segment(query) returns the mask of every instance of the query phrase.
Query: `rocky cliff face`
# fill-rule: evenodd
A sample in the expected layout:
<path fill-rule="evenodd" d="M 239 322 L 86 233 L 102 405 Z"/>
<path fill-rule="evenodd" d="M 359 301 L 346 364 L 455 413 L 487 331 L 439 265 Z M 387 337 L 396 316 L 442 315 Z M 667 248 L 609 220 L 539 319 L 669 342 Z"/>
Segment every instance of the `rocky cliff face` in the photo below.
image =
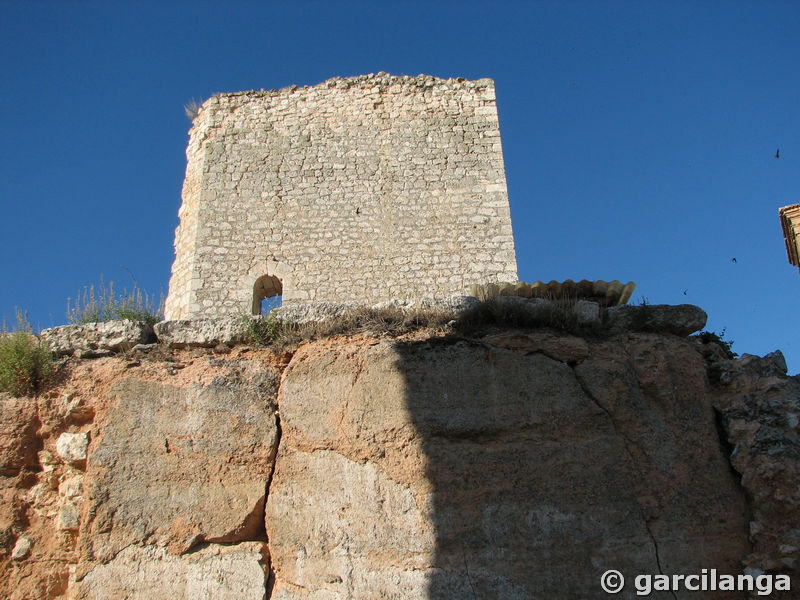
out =
<path fill-rule="evenodd" d="M 727 360 L 717 345 L 666 333 L 620 333 L 586 338 L 545 330 L 503 331 L 471 339 L 416 334 L 395 338 L 361 335 L 311 342 L 286 355 L 246 347 L 178 350 L 161 345 L 95 359 L 64 359 L 55 387 L 37 399 L 2 398 L 0 409 L 0 596 L 10 598 L 163 598 L 270 599 L 576 598 L 603 597 L 599 578 L 607 569 L 619 569 L 631 582 L 636 574 L 683 573 L 785 573 L 797 590 L 800 537 L 798 416 L 800 412 L 800 379 L 787 376 L 780 355 Z M 747 598 L 746 592 L 652 592 L 651 598 Z M 637 597 L 631 584 L 618 597 Z"/>

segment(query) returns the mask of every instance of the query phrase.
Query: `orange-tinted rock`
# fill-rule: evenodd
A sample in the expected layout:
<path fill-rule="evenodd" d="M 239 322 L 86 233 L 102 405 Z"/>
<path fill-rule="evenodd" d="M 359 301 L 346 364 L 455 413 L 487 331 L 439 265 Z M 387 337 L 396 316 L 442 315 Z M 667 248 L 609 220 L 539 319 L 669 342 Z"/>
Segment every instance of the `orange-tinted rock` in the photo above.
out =
<path fill-rule="evenodd" d="M 800 390 L 778 355 L 729 361 L 707 344 L 663 334 L 626 332 L 615 337 L 580 337 L 544 330 L 499 333 L 481 340 L 431 337 L 423 331 L 401 338 L 343 337 L 307 343 L 291 356 L 244 348 L 172 350 L 162 346 L 137 350 L 136 359 L 69 360 L 59 369 L 60 385 L 33 401 L 4 401 L 0 454 L 8 468 L 0 479 L 0 597 L 12 599 L 215 598 L 325 599 L 596 598 L 601 573 L 614 567 L 630 578 L 637 574 L 762 571 L 792 575 L 796 590 L 800 494 L 797 456 Z M 87 440 L 86 459 L 71 460 L 66 448 L 68 440 Z M 744 594 L 719 594 L 712 598 L 743 598 Z"/>
<path fill-rule="evenodd" d="M 24 469 L 36 469 L 38 465 L 37 452 L 41 447 L 41 442 L 36 435 L 39 425 L 35 398 L 17 398 L 5 395 L 0 395 L 0 476 L 14 476 Z"/>
<path fill-rule="evenodd" d="M 595 596 L 601 574 L 610 567 L 627 573 L 698 572 L 704 567 L 739 573 L 741 556 L 749 551 L 745 500 L 719 446 L 702 357 L 688 343 L 669 336 L 635 336 L 588 345 L 588 357 L 574 369 L 536 352 L 530 355 L 468 342 L 445 343 L 312 345 L 299 350 L 284 375 L 280 399 L 283 435 L 267 506 L 266 523 L 276 581 L 273 599 L 352 598 L 583 598 Z M 742 595 L 721 593 L 720 598 L 738 598 Z"/>

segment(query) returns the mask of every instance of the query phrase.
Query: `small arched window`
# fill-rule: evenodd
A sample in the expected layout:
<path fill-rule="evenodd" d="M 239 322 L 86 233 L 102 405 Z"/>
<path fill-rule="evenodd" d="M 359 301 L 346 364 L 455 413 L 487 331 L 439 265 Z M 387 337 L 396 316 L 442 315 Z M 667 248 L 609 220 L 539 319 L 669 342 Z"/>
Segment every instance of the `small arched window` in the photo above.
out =
<path fill-rule="evenodd" d="M 257 315 L 266 314 L 273 308 L 280 306 L 282 301 L 282 283 L 280 279 L 274 276 L 266 275 L 257 279 L 254 285 L 253 295 L 252 314 Z"/>

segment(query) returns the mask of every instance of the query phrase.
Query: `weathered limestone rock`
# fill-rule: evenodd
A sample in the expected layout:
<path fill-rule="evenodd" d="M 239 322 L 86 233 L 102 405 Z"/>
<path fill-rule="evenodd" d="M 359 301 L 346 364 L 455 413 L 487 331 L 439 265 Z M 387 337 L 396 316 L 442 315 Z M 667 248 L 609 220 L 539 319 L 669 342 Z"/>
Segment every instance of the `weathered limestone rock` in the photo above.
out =
<path fill-rule="evenodd" d="M 83 484 L 84 476 L 81 474 L 76 475 L 72 474 L 68 471 L 62 477 L 58 485 L 57 491 L 59 499 L 59 507 L 57 521 L 57 529 L 67 531 L 77 531 L 80 527 L 80 518 L 83 501 Z"/>
<path fill-rule="evenodd" d="M 600 305 L 596 302 L 585 300 L 579 300 L 575 303 L 574 310 L 579 325 L 584 326 L 590 326 L 600 324 Z"/>
<path fill-rule="evenodd" d="M 157 323 L 154 327 L 158 341 L 173 348 L 181 348 L 194 346 L 203 347 L 213 347 L 223 343 L 229 345 L 246 342 L 247 336 L 244 319 L 240 317 L 224 317 L 226 318 L 167 321 Z"/>
<path fill-rule="evenodd" d="M 87 433 L 64 433 L 59 436 L 56 445 L 56 449 L 57 453 L 61 459 L 70 464 L 81 464 L 85 462 L 89 443 L 89 437 Z"/>
<path fill-rule="evenodd" d="M 589 347 L 586 341 L 581 338 L 564 334 L 555 334 L 551 332 L 534 331 L 527 333 L 505 333 L 485 337 L 484 341 L 491 345 L 519 352 L 526 355 L 539 352 L 557 361 L 568 363 L 579 363 L 589 355 Z"/>
<path fill-rule="evenodd" d="M 0 394 L 0 475 L 5 476 L 17 475 L 24 468 L 34 468 L 38 466 L 37 452 L 41 447 L 41 441 L 37 438 L 36 433 L 39 426 L 35 400 L 30 398 L 16 398 Z"/>
<path fill-rule="evenodd" d="M 40 337 L 56 356 L 71 355 L 85 357 L 98 356 L 130 349 L 137 344 L 145 344 L 154 341 L 153 327 L 143 322 L 126 320 L 114 320 L 106 322 L 90 323 L 79 325 L 70 325 L 41 330 Z"/>
<path fill-rule="evenodd" d="M 80 525 L 80 509 L 78 505 L 70 501 L 66 501 L 61 506 L 59 510 L 57 524 L 58 530 L 77 531 Z"/>
<path fill-rule="evenodd" d="M 82 489 L 83 475 L 71 475 L 73 476 L 68 476 L 61 480 L 58 487 L 58 494 L 63 497 L 71 499 L 82 495 Z"/>
<path fill-rule="evenodd" d="M 301 303 L 291 304 L 275 308 L 269 312 L 269 316 L 278 320 L 300 324 L 325 322 L 334 319 L 341 318 L 352 311 L 364 308 L 364 304 L 357 302 L 316 302 L 314 303 Z"/>
<path fill-rule="evenodd" d="M 31 540 L 25 537 L 21 537 L 17 539 L 17 540 L 12 551 L 11 558 L 16 561 L 23 560 L 28 557 L 30 553 L 32 545 Z"/>
<path fill-rule="evenodd" d="M 532 322 L 546 322 L 550 317 L 555 308 L 555 304 L 549 300 L 538 298 L 526 298 L 515 296 L 497 296 L 489 301 L 502 316 L 503 311 L 517 311 L 523 314 Z"/>
<path fill-rule="evenodd" d="M 725 572 L 740 572 L 740 557 L 748 551 L 745 500 L 719 450 L 702 358 L 686 341 L 631 336 L 630 341 L 590 344 L 590 354 L 575 369 L 539 354 L 528 355 L 469 342 L 441 343 L 314 344 L 300 348 L 285 372 L 280 397 L 283 436 L 267 503 L 266 523 L 275 578 L 274 599 L 405 598 L 585 598 L 607 568 L 623 564 L 626 573 L 695 572 L 711 566 Z"/>
<path fill-rule="evenodd" d="M 173 600 L 264 600 L 266 592 L 265 560 L 262 554 L 262 544 L 254 541 L 228 546 L 210 545 L 190 554 L 178 557 L 170 554 L 163 548 L 152 546 L 130 546 L 125 548 L 107 564 L 96 566 L 73 589 L 74 598 L 97 600 L 117 600 L 121 599 L 142 600 L 168 599 Z"/>
<path fill-rule="evenodd" d="M 658 567 L 651 573 L 695 573 L 704 568 L 716 568 L 719 573 L 741 573 L 740 560 L 749 550 L 745 496 L 730 470 L 725 455 L 721 452 L 705 362 L 690 341 L 668 336 L 639 333 L 615 340 L 590 342 L 590 356 L 574 369 L 578 380 L 585 391 L 610 418 L 624 448 L 622 460 L 630 478 L 625 485 L 635 496 L 658 558 Z"/>
<path fill-rule="evenodd" d="M 78 580 L 96 564 L 109 562 L 126 546 L 143 543 L 165 545 L 174 553 L 184 552 L 205 541 L 228 543 L 264 539 L 262 519 L 266 488 L 272 470 L 278 435 L 274 410 L 266 388 L 239 380 L 213 380 L 210 385 L 182 387 L 153 383 L 131 377 L 116 383 L 109 395 L 117 401 L 96 423 L 101 431 L 93 442 L 93 452 L 88 459 L 84 485 L 87 521 L 81 524 L 79 543 L 80 560 Z"/>
<path fill-rule="evenodd" d="M 73 469 L 55 456 L 55 436 L 43 441 L 39 433 L 47 429 L 38 408 L 49 403 L 46 398 L 10 398 L 0 395 L 0 598 L 11 600 L 51 599 L 59 597 L 66 589 L 69 561 L 74 560 L 74 546 L 65 541 L 72 533 L 58 529 L 58 495 L 56 491 L 61 471 Z M 45 443 L 52 451 L 44 450 Z"/>
<path fill-rule="evenodd" d="M 277 439 L 274 407 L 279 375 L 275 356 L 267 351 L 234 350 L 223 358 L 204 350 L 169 351 L 163 348 L 134 363 L 121 357 L 70 361 L 63 383 L 33 399 L 9 399 L 0 395 L 0 428 L 7 426 L 8 438 L 0 436 L 0 454 L 11 467 L 0 473 L 0 597 L 9 600 L 38 600 L 92 598 L 264 598 L 268 555 L 261 552 L 264 540 L 263 505 Z M 85 461 L 71 462 L 61 456 L 79 458 L 84 454 L 83 442 L 78 453 L 65 450 L 91 438 Z M 22 537 L 33 542 L 25 558 L 20 558 L 23 544 Z M 192 551 L 179 560 L 171 558 L 192 544 Z M 237 555 L 222 557 L 237 545 Z"/>
<path fill-rule="evenodd" d="M 212 598 L 304 600 L 451 600 L 455 598 L 580 599 L 599 597 L 599 577 L 606 569 L 619 568 L 629 581 L 621 597 L 633 598 L 632 577 L 640 573 L 786 573 L 797 591 L 800 518 L 800 378 L 787 376 L 781 354 L 730 360 L 708 337 L 687 339 L 655 333 L 578 337 L 543 328 L 491 333 L 483 338 L 346 336 L 304 344 L 291 355 L 248 347 L 152 351 L 134 365 L 120 357 L 70 362 L 64 389 L 54 389 L 28 402 L 0 397 L 0 552 L 0 596 L 10 600 Z M 745 594 L 719 594 L 707 597 L 744 600 Z M 686 595 L 655 593 L 648 597 L 669 600 Z"/>
<path fill-rule="evenodd" d="M 399 308 L 405 310 L 427 310 L 444 312 L 452 314 L 454 319 L 480 303 L 478 299 L 471 296 L 466 296 L 460 295 L 442 298 L 424 297 L 420 299 L 395 299 L 373 305 L 372 309 L 389 308 Z"/>
<path fill-rule="evenodd" d="M 779 351 L 761 358 L 746 354 L 735 360 L 722 361 L 715 366 L 720 380 L 713 402 L 720 414 L 731 450 L 730 462 L 741 475 L 741 483 L 751 499 L 752 520 L 749 533 L 753 541 L 753 551 L 743 562 L 748 567 L 767 572 L 792 574 L 792 590 L 800 590 L 800 428 L 800 376 L 787 377 L 785 360 Z"/>
<path fill-rule="evenodd" d="M 607 325 L 613 331 L 642 331 L 670 333 L 684 337 L 702 329 L 708 320 L 705 312 L 697 306 L 685 304 L 683 305 L 652 305 L 632 306 L 628 305 L 612 307 L 607 310 Z"/>
<path fill-rule="evenodd" d="M 94 410 L 90 403 L 87 403 L 85 398 L 78 396 L 74 396 L 71 394 L 65 394 L 59 398 L 56 408 L 63 417 L 64 421 L 69 424 L 81 424 L 91 420 L 94 415 Z"/>
<path fill-rule="evenodd" d="M 468 296 L 454 296 L 442 298 L 427 297 L 419 299 L 394 299 L 378 303 L 371 306 L 358 302 L 331 302 L 293 303 L 270 310 L 269 316 L 278 320 L 299 324 L 312 323 L 319 323 L 347 317 L 351 313 L 368 308 L 376 310 L 387 309 L 394 309 L 411 312 L 417 310 L 446 313 L 456 318 L 479 303 L 478 299 Z"/>
<path fill-rule="evenodd" d="M 426 586 L 426 570 L 432 559 L 435 537 L 430 506 L 420 506 L 408 486 L 396 482 L 375 463 L 352 460 L 335 451 L 319 449 L 309 452 L 290 450 L 280 455 L 281 483 L 271 488 L 268 521 L 271 554 L 278 563 L 280 574 L 273 598 L 420 598 Z"/>

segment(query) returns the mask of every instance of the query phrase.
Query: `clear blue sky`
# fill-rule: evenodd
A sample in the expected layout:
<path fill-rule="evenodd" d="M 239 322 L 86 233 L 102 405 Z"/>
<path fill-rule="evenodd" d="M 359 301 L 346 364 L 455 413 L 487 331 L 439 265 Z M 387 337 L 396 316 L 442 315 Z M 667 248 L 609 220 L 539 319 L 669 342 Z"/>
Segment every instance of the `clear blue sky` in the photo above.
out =
<path fill-rule="evenodd" d="M 495 79 L 520 278 L 524 280 L 615 279 L 638 282 L 634 302 L 698 304 L 709 313 L 709 330 L 726 329 L 736 351 L 763 354 L 781 348 L 793 373 L 800 371 L 800 272 L 787 263 L 777 210 L 800 199 L 800 2 L 287 2 L 85 3 L 0 1 L 0 54 L 3 142 L 0 148 L 1 254 L 0 313 L 13 322 L 14 307 L 26 308 L 34 325 L 46 327 L 65 323 L 66 299 L 103 276 L 121 286 L 131 284 L 130 270 L 144 289 L 167 292 L 189 124 L 182 105 L 220 92 L 314 84 L 331 77 L 378 72 Z"/>

